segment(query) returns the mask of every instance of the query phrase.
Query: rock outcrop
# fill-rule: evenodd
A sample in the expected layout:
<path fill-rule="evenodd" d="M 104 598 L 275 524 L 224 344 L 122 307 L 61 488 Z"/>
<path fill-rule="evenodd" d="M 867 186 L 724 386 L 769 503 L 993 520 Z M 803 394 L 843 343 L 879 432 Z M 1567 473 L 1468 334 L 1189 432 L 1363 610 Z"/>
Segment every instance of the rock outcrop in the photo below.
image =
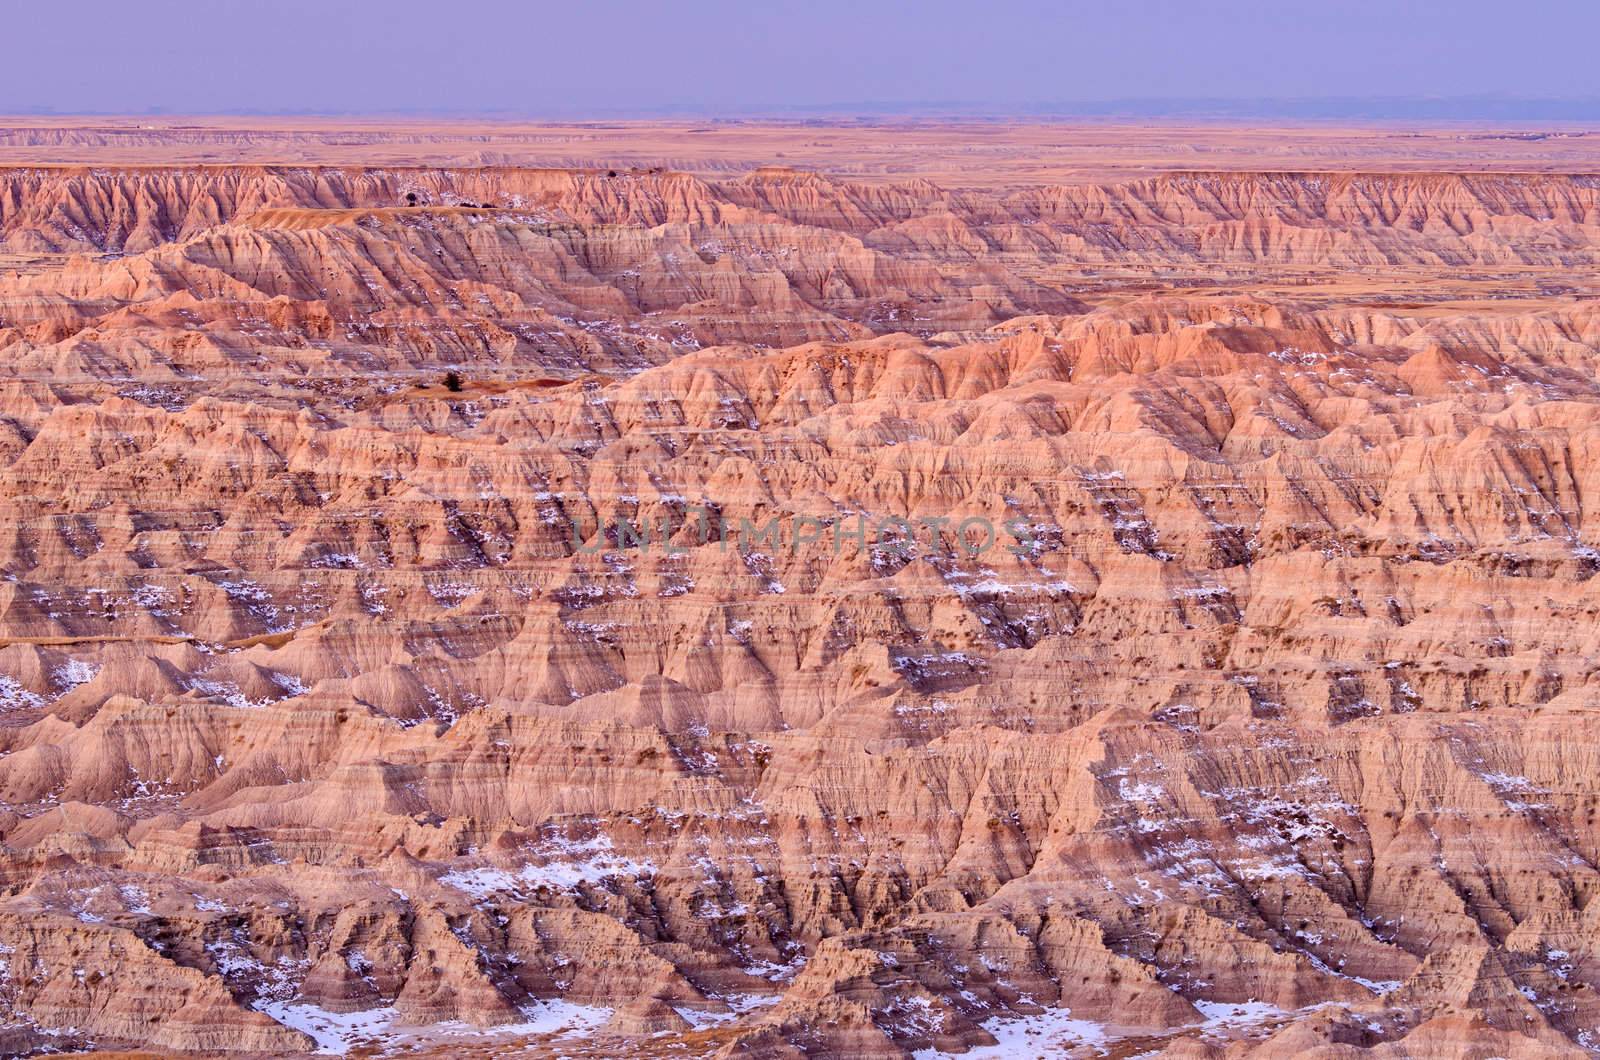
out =
<path fill-rule="evenodd" d="M 62 1046 L 282 1054 L 365 1045 L 462 1056 L 528 1046 L 572 1055 L 887 1056 L 1100 1049 L 1175 1057 L 1582 1057 L 1600 1046 L 1600 842 L 1600 682 L 1600 304 L 1570 287 L 1600 260 L 1600 181 L 1565 175 L 1176 173 L 1119 182 L 977 190 L 765 170 L 719 179 L 643 171 L 165 166 L 0 171 L 0 246 L 35 263 L 0 277 L 0 660 L 0 1050 Z"/>

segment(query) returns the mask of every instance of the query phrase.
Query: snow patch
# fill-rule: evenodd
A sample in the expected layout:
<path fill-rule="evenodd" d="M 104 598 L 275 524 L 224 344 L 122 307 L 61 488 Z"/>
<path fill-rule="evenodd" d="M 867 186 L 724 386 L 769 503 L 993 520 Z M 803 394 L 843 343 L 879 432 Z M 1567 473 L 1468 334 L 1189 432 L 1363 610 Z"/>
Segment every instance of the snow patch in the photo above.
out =
<path fill-rule="evenodd" d="M 440 877 L 440 882 L 465 892 L 480 900 L 498 892 L 517 892 L 542 886 L 560 890 L 569 890 L 615 877 L 637 878 L 655 873 L 653 864 L 616 855 L 610 837 L 600 835 L 588 840 L 578 842 L 555 837 L 542 842 L 534 851 L 548 859 L 540 864 L 526 864 L 514 870 L 489 866 L 469 869 L 453 870 Z"/>
<path fill-rule="evenodd" d="M 930 1048 L 918 1050 L 913 1053 L 915 1060 L 938 1060 L 943 1057 L 959 1055 L 964 1060 L 1009 1060 L 1016 1057 L 1049 1055 L 1056 1050 L 1073 1046 L 1090 1046 L 1102 1053 L 1110 1038 L 1104 1026 L 1091 1020 L 1073 1018 L 1069 1008 L 1045 1009 L 1040 1014 L 1021 1016 L 1015 1015 L 995 1016 L 979 1024 L 996 1039 L 996 1045 L 976 1047 L 960 1054 L 949 1054 Z"/>

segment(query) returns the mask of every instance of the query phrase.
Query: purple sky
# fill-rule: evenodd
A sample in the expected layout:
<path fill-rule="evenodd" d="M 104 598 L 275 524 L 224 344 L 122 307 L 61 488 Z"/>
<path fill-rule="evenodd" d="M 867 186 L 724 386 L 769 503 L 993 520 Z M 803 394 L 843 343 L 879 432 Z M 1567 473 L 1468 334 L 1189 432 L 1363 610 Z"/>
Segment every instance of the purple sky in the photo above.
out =
<path fill-rule="evenodd" d="M 675 106 L 730 111 L 801 105 L 966 101 L 1015 107 L 1045 103 L 1138 99 L 1456 97 L 1488 94 L 1551 99 L 1600 98 L 1594 48 L 1600 39 L 1600 0 L 1096 0 L 994 0 L 810 0 L 599 0 L 552 3 L 535 0 L 77 0 L 71 3 L 27 0 L 4 8 L 7 59 L 0 67 L 0 111 L 455 111 L 572 116 Z"/>

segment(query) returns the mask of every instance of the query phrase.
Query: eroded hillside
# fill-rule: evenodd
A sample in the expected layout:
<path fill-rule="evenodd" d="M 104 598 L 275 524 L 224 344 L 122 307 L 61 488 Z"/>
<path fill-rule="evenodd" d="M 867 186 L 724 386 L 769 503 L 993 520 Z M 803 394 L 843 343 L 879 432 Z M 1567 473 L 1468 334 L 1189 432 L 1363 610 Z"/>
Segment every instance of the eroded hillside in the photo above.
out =
<path fill-rule="evenodd" d="M 0 948 L 1 1052 L 90 1045 L 186 1052 L 438 1049 L 440 1055 L 998 1056 L 1028 1050 L 1177 1057 L 1577 1057 L 1600 1049 L 1597 669 L 1600 553 L 1600 177 L 1544 174 L 1190 172 L 1060 186 L 945 187 L 923 179 L 869 184 L 776 168 L 709 179 L 663 171 L 190 166 L 8 169 L 0 173 L 0 333 Z"/>

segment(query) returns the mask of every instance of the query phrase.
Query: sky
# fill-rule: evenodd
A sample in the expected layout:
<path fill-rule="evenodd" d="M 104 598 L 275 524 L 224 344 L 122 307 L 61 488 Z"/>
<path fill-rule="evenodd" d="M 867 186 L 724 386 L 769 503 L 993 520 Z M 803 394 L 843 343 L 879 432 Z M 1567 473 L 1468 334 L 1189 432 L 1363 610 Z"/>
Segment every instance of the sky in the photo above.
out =
<path fill-rule="evenodd" d="M 1097 0 L 920 0 L 568 0 L 77 0 L 53 3 L 12 1 L 3 10 L 8 55 L 0 68 L 0 112 L 117 113 L 464 113 L 575 117 L 677 110 L 732 114 L 805 108 L 1025 110 L 1135 100 L 1178 112 L 1241 100 L 1378 100 L 1350 107 L 1383 110 L 1398 100 L 1506 97 L 1522 100 L 1600 100 L 1595 44 L 1600 38 L 1600 0 Z"/>

